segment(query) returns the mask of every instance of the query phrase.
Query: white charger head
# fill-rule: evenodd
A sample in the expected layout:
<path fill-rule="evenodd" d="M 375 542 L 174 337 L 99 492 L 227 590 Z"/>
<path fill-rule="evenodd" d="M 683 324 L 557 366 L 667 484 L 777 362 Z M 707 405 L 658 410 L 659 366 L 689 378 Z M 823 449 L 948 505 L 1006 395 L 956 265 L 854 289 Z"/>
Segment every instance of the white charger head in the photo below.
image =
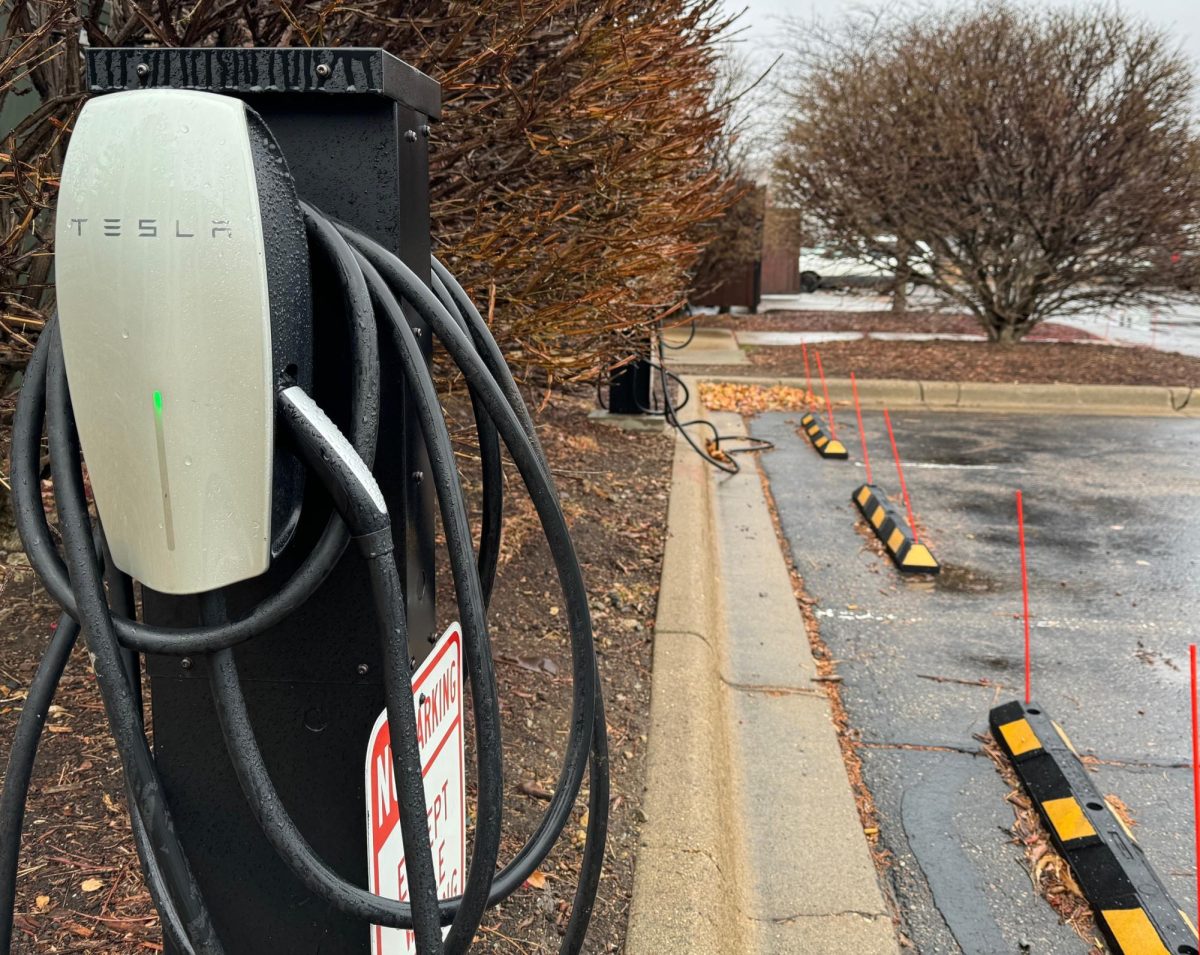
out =
<path fill-rule="evenodd" d="M 60 329 L 70 392 L 88 474 L 115 565 L 154 590 L 175 594 L 209 591 L 262 573 L 296 524 L 301 485 L 291 459 L 278 459 L 274 444 L 275 385 L 285 371 L 306 386 L 311 362 L 311 311 L 304 226 L 291 179 L 277 145 L 259 117 L 238 99 L 204 92 L 160 89 L 109 94 L 89 100 L 76 120 L 64 166 L 57 212 L 55 264 Z"/>

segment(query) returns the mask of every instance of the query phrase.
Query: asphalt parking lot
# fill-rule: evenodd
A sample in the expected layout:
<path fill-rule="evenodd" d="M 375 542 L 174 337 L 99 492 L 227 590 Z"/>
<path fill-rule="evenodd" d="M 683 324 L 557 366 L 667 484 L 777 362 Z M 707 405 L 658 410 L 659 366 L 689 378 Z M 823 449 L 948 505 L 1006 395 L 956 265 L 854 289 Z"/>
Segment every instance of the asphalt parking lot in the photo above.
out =
<path fill-rule="evenodd" d="M 1131 809 L 1140 843 L 1185 912 L 1194 914 L 1187 653 L 1200 615 L 1196 578 L 1200 541 L 1200 428 L 1187 420 L 902 412 L 892 415 L 919 524 L 945 571 L 933 582 L 902 579 L 857 530 L 851 491 L 865 480 L 852 413 L 841 411 L 838 434 L 851 452 L 850 462 L 821 460 L 797 431 L 799 413 L 770 413 L 753 420 L 753 434 L 777 443 L 761 459 L 794 561 L 817 608 L 822 638 L 836 659 L 850 723 L 861 735 L 864 776 L 881 812 L 881 841 L 895 855 L 890 877 L 906 931 L 922 953 L 1085 952 L 1088 948 L 1035 893 L 1018 847 L 1011 843 L 1012 808 L 1003 800 L 1008 789 L 979 747 L 991 706 L 1021 696 L 1023 681 L 1021 594 L 1014 491 L 1024 491 L 1031 594 L 1034 699 L 1067 730 L 1081 754 L 1098 758 L 1095 780 L 1101 793 L 1118 795 Z M 866 423 L 875 481 L 901 502 L 881 415 L 869 412 Z"/>

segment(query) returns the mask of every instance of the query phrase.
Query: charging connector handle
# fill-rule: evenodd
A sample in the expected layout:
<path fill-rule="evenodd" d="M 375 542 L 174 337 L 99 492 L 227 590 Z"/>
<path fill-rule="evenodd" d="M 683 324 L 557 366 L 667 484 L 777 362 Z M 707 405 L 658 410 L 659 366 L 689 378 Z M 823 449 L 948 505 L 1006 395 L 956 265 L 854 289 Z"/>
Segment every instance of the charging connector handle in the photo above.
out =
<path fill-rule="evenodd" d="M 277 406 L 291 437 L 305 462 L 318 476 L 332 497 L 336 508 L 346 521 L 355 537 L 373 534 L 390 529 L 390 521 L 383 495 L 372 473 L 341 432 L 320 407 L 298 386 L 293 385 L 279 390 Z"/>

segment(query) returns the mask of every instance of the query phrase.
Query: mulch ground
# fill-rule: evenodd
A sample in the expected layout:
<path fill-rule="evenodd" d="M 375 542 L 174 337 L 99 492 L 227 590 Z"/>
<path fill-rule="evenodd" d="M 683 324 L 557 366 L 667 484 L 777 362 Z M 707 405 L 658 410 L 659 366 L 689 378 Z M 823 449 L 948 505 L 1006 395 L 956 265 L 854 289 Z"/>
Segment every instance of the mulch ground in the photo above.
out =
<path fill-rule="evenodd" d="M 1054 383 L 1194 387 L 1200 384 L 1200 358 L 1139 348 L 1091 344 L 1023 342 L 1009 347 L 983 342 L 915 342 L 868 340 L 829 342 L 817 346 L 826 375 L 846 378 L 852 370 L 859 377 L 1003 383 Z M 751 347 L 746 350 L 756 371 L 778 376 L 805 376 L 800 347 Z M 746 375 L 745 366 L 732 366 L 728 373 Z"/>
<path fill-rule="evenodd" d="M 614 953 L 624 945 L 641 808 L 649 704 L 651 643 L 664 538 L 672 442 L 666 437 L 629 434 L 588 422 L 591 396 L 559 394 L 537 418 L 588 583 L 607 708 L 612 766 L 608 855 L 585 951 Z M 119 763 L 85 654 L 79 649 L 67 670 L 40 752 L 25 825 L 14 954 L 100 952 L 116 955 L 161 951 L 159 924 L 143 885 L 130 836 Z M 570 697 L 570 658 L 557 584 L 533 513 L 510 467 L 505 545 L 490 618 L 503 712 L 506 794 L 503 860 L 510 859 L 537 823 L 555 783 Z M 560 844 L 530 882 L 485 918 L 476 948 L 485 952 L 525 953 L 556 952 L 567 918 L 581 855 L 586 790 Z M 18 549 L 0 553 L 0 766 L 7 758 L 7 748 L 28 684 L 57 614 Z M 443 595 L 440 614 L 449 621 L 453 603 Z M 467 425 L 460 403 L 451 425 Z M 459 448 L 469 474 L 472 448 Z M 11 419 L 11 402 L 2 411 L 5 431 Z"/>

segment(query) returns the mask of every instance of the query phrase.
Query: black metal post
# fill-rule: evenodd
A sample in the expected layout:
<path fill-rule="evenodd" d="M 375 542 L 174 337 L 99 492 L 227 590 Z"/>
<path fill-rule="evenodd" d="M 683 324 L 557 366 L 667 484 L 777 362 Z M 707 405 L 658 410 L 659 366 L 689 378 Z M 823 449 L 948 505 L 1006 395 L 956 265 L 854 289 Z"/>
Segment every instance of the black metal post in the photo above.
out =
<path fill-rule="evenodd" d="M 439 84 L 380 49 L 107 49 L 87 51 L 88 88 L 92 94 L 160 87 L 206 90 L 243 98 L 262 116 L 280 143 L 301 197 L 328 214 L 362 230 L 396 253 L 420 275 L 429 277 L 428 124 L 440 116 Z M 310 843 L 341 875 L 365 885 L 367 872 L 364 767 L 369 731 L 384 706 L 380 657 L 366 572 L 352 547 L 320 591 L 291 619 L 235 651 L 258 740 L 282 798 Z M 370 951 L 368 926 L 332 911 L 295 880 L 259 832 L 233 775 L 216 722 L 203 659 L 153 658 L 149 660 L 156 758 L 181 836 L 228 954 L 359 955 Z M 439 631 L 434 605 L 433 504 L 425 450 L 415 423 L 408 427 L 398 358 L 386 343 L 382 348 L 381 432 L 375 471 L 396 528 L 398 554 L 402 552 L 413 656 L 422 658 Z M 336 422 L 345 423 L 350 369 L 346 330 L 337 293 L 318 284 L 314 291 L 314 396 Z M 229 589 L 225 602 L 234 616 L 275 588 L 315 538 L 323 521 L 322 492 L 310 481 L 302 520 L 293 543 L 263 578 Z M 194 623 L 198 614 L 197 599 L 169 597 L 142 589 L 145 620 L 166 626 Z M 428 357 L 431 344 L 421 321 L 409 313 Z"/>

